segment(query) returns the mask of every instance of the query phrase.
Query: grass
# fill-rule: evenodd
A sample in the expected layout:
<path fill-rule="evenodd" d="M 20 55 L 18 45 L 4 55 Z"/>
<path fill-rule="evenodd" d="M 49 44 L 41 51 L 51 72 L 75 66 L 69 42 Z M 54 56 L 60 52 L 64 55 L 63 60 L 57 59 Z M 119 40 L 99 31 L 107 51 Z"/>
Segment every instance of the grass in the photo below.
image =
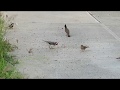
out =
<path fill-rule="evenodd" d="M 14 66 L 19 63 L 14 56 L 10 55 L 9 51 L 10 52 L 11 52 L 15 50 L 15 49 L 14 45 L 11 45 L 8 40 L 6 40 L 5 41 L 4 36 L 6 32 L 6 27 L 5 29 L 6 26 L 4 18 L 0 16 L 0 79 L 19 79 L 23 78 L 21 74 L 18 72 L 16 70 Z"/>

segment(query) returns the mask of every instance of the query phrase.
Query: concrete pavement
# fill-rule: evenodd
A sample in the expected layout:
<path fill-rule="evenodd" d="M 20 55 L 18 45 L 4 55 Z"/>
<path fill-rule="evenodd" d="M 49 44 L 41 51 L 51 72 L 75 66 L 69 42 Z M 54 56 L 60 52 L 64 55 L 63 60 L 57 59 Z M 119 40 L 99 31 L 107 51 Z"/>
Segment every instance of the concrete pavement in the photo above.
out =
<path fill-rule="evenodd" d="M 10 30 L 7 34 L 7 38 L 10 39 L 10 42 L 17 45 L 19 49 L 14 51 L 13 54 L 15 54 L 19 60 L 20 64 L 16 65 L 16 67 L 19 71 L 25 75 L 25 78 L 59 78 L 61 79 L 66 78 L 78 79 L 85 78 L 120 78 L 120 60 L 115 58 L 120 57 L 120 52 L 119 54 L 120 49 L 119 44 L 120 46 L 119 35 L 120 35 L 119 28 L 120 12 L 95 12 L 80 11 L 68 12 L 63 11 L 59 12 L 5 12 L 10 15 L 14 15 L 17 14 L 17 16 L 15 20 L 14 21 L 18 23 L 18 27 L 17 25 L 13 30 Z M 59 41 L 59 45 L 54 49 L 49 49 L 47 44 L 42 41 L 43 40 Z M 66 35 L 64 31 L 64 24 L 66 24 L 70 30 L 71 36 L 70 38 L 66 37 Z M 80 49 L 80 44 L 87 45 L 90 47 L 84 52 L 83 53 Z M 27 50 L 31 49 L 29 48 L 33 48 L 33 54 L 29 54 Z M 18 39 L 20 43 L 16 43 L 16 39 Z"/>

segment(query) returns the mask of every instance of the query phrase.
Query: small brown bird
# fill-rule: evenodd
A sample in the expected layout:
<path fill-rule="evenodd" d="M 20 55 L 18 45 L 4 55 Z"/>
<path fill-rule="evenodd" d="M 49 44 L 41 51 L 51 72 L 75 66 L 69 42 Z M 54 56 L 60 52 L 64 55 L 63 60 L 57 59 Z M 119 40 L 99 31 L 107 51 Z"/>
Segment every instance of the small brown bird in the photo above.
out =
<path fill-rule="evenodd" d="M 33 50 L 32 52 L 33 48 L 28 49 L 30 50 L 25 49 L 29 52 L 28 53 L 33 55 Z"/>
<path fill-rule="evenodd" d="M 10 29 L 14 27 L 14 23 L 11 23 L 9 26 Z"/>
<path fill-rule="evenodd" d="M 6 15 L 6 18 L 8 18 L 8 15 Z"/>
<path fill-rule="evenodd" d="M 32 48 L 30 48 L 28 52 L 28 53 L 32 53 Z"/>
<path fill-rule="evenodd" d="M 119 57 L 115 59 L 120 59 L 120 57 Z"/>
<path fill-rule="evenodd" d="M 85 46 L 81 45 L 81 50 L 83 51 L 87 48 L 89 48 L 89 46 Z"/>
<path fill-rule="evenodd" d="M 49 46 L 50 49 L 52 48 L 50 46 L 53 45 L 53 46 L 58 45 L 58 42 L 46 41 L 42 40 L 50 45 Z"/>
<path fill-rule="evenodd" d="M 70 32 L 65 23 L 65 27 L 64 25 L 65 29 L 65 31 L 68 37 L 70 37 Z"/>

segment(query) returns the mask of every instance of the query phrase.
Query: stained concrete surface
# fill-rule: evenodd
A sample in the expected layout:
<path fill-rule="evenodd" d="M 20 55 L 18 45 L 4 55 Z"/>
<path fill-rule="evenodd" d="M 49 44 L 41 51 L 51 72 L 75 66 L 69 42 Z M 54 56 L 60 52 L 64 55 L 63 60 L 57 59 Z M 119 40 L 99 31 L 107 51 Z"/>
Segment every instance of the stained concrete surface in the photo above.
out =
<path fill-rule="evenodd" d="M 12 54 L 16 55 L 20 63 L 20 64 L 16 65 L 16 67 L 25 77 L 26 78 L 41 78 L 66 79 L 70 78 L 74 79 L 89 78 L 120 78 L 120 60 L 115 58 L 120 57 L 120 49 L 119 44 L 120 46 L 119 36 L 120 32 L 119 31 L 120 26 L 119 25 L 120 16 L 120 12 L 110 12 L 84 11 L 64 12 L 66 11 L 48 12 L 44 11 L 34 12 L 21 12 L 15 11 L 17 12 L 6 12 L 6 14 L 11 15 L 17 15 L 17 16 L 14 21 L 14 22 L 18 23 L 18 27 L 17 25 L 13 30 L 9 30 L 6 36 L 10 41 L 12 43 L 18 46 L 18 50 L 15 50 Z M 41 40 L 46 40 L 55 41 L 59 42 L 59 45 L 54 48 L 56 49 L 49 49 L 47 44 Z M 66 35 L 64 31 L 64 27 L 65 23 L 67 25 L 70 31 L 71 36 L 70 38 L 66 37 Z M 90 47 L 83 52 L 80 49 L 80 44 L 87 45 Z M 33 54 L 29 54 L 27 50 L 31 49 L 29 48 L 33 48 Z M 16 39 L 20 40 L 18 41 L 20 42 L 16 43 Z"/>

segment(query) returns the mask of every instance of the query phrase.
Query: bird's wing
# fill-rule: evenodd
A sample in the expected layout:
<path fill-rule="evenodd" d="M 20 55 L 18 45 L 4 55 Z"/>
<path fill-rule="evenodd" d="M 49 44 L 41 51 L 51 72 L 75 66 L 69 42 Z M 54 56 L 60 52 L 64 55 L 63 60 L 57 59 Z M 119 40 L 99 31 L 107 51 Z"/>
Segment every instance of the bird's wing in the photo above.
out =
<path fill-rule="evenodd" d="M 49 43 L 53 43 L 51 41 L 47 41 L 43 40 L 43 41 Z"/>

